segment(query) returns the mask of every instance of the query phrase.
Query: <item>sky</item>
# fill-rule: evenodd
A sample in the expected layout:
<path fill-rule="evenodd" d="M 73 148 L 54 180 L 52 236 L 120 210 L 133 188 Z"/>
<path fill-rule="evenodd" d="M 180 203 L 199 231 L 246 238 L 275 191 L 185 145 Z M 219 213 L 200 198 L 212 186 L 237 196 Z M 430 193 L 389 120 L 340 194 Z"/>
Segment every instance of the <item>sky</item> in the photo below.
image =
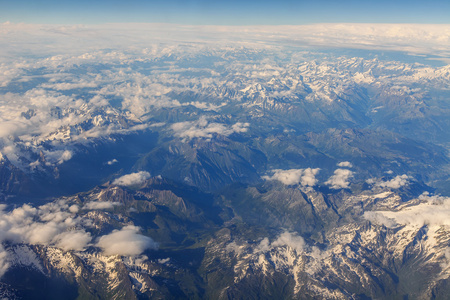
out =
<path fill-rule="evenodd" d="M 80 0 L 0 0 L 0 22 L 52 24 L 92 24 L 132 22 L 190 24 L 195 25 L 299 25 L 319 23 L 411 23 L 446 24 L 450 23 L 450 1 L 446 0 L 342 0 L 281 0 L 277 1 L 261 0 L 225 0 L 221 1 L 201 0 Z"/>

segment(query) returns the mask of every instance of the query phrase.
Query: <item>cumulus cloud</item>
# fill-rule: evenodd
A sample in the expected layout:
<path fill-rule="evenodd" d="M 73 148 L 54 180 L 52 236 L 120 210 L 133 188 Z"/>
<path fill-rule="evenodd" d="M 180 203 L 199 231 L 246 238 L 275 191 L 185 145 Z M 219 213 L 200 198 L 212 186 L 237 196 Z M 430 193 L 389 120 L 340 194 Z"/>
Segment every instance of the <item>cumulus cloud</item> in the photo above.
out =
<path fill-rule="evenodd" d="M 411 177 L 405 174 L 401 175 L 399 175 L 390 180 L 386 181 L 379 180 L 377 179 L 368 179 L 366 182 L 374 185 L 374 187 L 388 188 L 393 189 L 398 189 L 401 187 L 408 185 L 411 178 Z"/>
<path fill-rule="evenodd" d="M 61 200 L 43 205 L 36 208 L 26 204 L 9 212 L 5 211 L 6 205 L 0 205 L 0 276 L 3 275 L 11 264 L 11 258 L 9 252 L 4 249 L 2 244 L 7 241 L 11 245 L 24 243 L 29 244 L 58 247 L 66 251 L 72 250 L 77 251 L 82 251 L 88 246 L 92 239 L 91 234 L 87 232 L 82 228 L 86 223 L 83 219 L 74 215 L 73 210 L 74 205 L 69 206 L 66 201 Z"/>
<path fill-rule="evenodd" d="M 363 216 L 366 219 L 377 224 L 382 224 L 388 227 L 394 227 L 400 225 L 409 225 L 421 227 L 425 225 L 450 226 L 450 198 L 439 196 L 429 196 L 425 194 L 419 197 L 420 203 L 410 206 L 406 206 L 397 211 L 373 211 L 365 212 Z"/>
<path fill-rule="evenodd" d="M 19 244 L 41 245 L 60 248 L 65 251 L 83 251 L 92 244 L 93 237 L 89 230 L 93 225 L 89 215 L 78 215 L 79 209 L 77 205 L 65 199 L 36 207 L 26 204 L 6 212 L 6 205 L 0 205 L 0 278 L 17 258 L 12 250 L 4 249 L 5 241 L 9 247 Z M 106 255 L 137 255 L 148 249 L 153 249 L 157 247 L 157 243 L 150 238 L 139 233 L 139 228 L 132 225 L 128 225 L 119 230 L 115 230 L 110 234 L 98 237 L 97 241 L 94 245 L 100 247 Z M 91 202 L 86 205 L 92 208 L 99 207 L 98 203 L 107 203 L 112 206 L 121 204 L 113 202 Z"/>
<path fill-rule="evenodd" d="M 353 175 L 353 172 L 347 169 L 337 169 L 333 172 L 335 173 L 324 183 L 328 185 L 333 189 L 337 189 L 348 188 L 350 183 L 349 180 Z"/>
<path fill-rule="evenodd" d="M 125 175 L 124 175 L 114 180 L 112 184 L 118 185 L 121 186 L 135 186 L 141 184 L 145 181 L 151 177 L 149 172 L 143 171 L 138 172 Z"/>
<path fill-rule="evenodd" d="M 262 176 L 263 179 L 268 180 L 276 180 L 281 182 L 286 185 L 291 185 L 300 184 L 304 186 L 313 186 L 317 184 L 317 180 L 315 177 L 320 169 L 318 168 L 312 169 L 311 167 L 306 169 L 292 169 L 286 170 L 276 169 L 271 171 L 274 173 L 272 176 Z"/>
<path fill-rule="evenodd" d="M 69 208 L 69 211 L 72 213 L 77 213 L 79 210 L 79 206 L 75 204 L 73 206 L 72 204 Z"/>
<path fill-rule="evenodd" d="M 125 227 L 120 230 L 116 230 L 111 233 L 100 238 L 96 245 L 104 250 L 105 255 L 114 255 L 135 256 L 140 254 L 147 249 L 156 249 L 158 244 L 149 237 L 139 234 L 139 227 L 130 225 Z"/>
<path fill-rule="evenodd" d="M 238 122 L 230 126 L 226 124 L 211 122 L 208 121 L 206 117 L 202 116 L 197 121 L 193 121 L 179 122 L 171 125 L 171 129 L 174 131 L 174 135 L 184 139 L 185 140 L 189 140 L 195 138 L 200 138 L 211 139 L 215 133 L 216 134 L 228 136 L 234 133 L 242 133 L 248 131 L 249 123 L 244 123 Z"/>
<path fill-rule="evenodd" d="M 83 251 L 92 244 L 102 248 L 105 255 L 137 255 L 148 249 L 153 249 L 157 247 L 157 243 L 150 238 L 139 233 L 139 228 L 128 224 L 120 230 L 115 230 L 110 234 L 102 236 L 92 236 L 91 230 L 94 225 L 91 218 L 91 212 L 80 211 L 80 206 L 74 201 L 78 201 L 78 197 L 61 199 L 36 207 L 26 204 L 7 211 L 6 204 L 0 204 L 0 278 L 10 266 L 17 263 L 20 258 L 15 247 L 20 244 L 37 245 L 60 248 L 65 251 Z M 122 204 L 115 202 L 98 202 L 91 201 L 84 204 L 84 209 L 106 209 Z M 96 243 L 91 242 L 96 237 Z"/>
<path fill-rule="evenodd" d="M 352 168 L 353 167 L 352 163 L 351 163 L 347 161 L 343 161 L 345 162 L 341 162 L 337 164 L 337 166 L 342 167 Z"/>
<path fill-rule="evenodd" d="M 77 251 L 81 251 L 85 249 L 92 239 L 91 234 L 82 230 L 69 230 L 71 231 L 66 231 L 59 234 L 55 237 L 55 245 L 60 248 L 66 251 L 73 250 Z"/>
<path fill-rule="evenodd" d="M 108 165 L 112 165 L 118 163 L 118 160 L 117 159 L 113 159 L 107 162 Z"/>

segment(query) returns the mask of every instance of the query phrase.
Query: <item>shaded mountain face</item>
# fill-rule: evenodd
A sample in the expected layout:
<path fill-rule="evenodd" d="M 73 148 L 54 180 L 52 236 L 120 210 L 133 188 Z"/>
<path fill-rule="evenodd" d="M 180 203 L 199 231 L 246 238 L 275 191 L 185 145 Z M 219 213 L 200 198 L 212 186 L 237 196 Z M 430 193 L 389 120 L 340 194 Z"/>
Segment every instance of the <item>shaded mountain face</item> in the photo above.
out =
<path fill-rule="evenodd" d="M 307 50 L 293 46 L 261 47 L 253 45 L 210 46 L 187 44 L 163 45 L 152 50 L 110 49 L 77 55 L 34 57 L 1 65 L 5 79 L 0 85 L 0 242 L 0 296 L 13 299 L 306 299 L 444 299 L 450 291 L 449 174 L 449 66 L 434 66 L 377 57 L 375 52 L 361 58 L 335 51 Z"/>

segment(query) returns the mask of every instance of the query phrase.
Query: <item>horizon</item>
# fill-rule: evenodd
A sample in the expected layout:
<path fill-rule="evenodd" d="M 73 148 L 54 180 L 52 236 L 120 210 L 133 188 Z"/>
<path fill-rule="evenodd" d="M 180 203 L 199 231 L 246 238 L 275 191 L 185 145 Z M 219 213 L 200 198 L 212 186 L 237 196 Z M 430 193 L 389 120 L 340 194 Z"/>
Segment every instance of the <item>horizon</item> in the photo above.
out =
<path fill-rule="evenodd" d="M 105 49 L 119 49 L 124 50 L 136 47 L 147 47 L 151 44 L 163 42 L 171 44 L 188 43 L 194 42 L 215 47 L 225 45 L 229 43 L 244 46 L 270 47 L 289 46 L 304 48 L 309 47 L 317 47 L 327 49 L 346 49 L 380 51 L 395 51 L 416 57 L 425 56 L 427 61 L 440 60 L 446 64 L 450 64 L 450 24 L 399 24 L 377 23 L 324 23 L 297 25 L 194 25 L 163 23 L 116 23 L 94 24 L 36 24 L 5 22 L 0 24 L 0 58 L 8 60 L 20 53 L 25 57 L 30 55 L 34 56 L 39 54 L 45 56 L 59 53 L 51 50 L 59 49 L 71 53 Z M 53 47 L 41 47 L 44 45 Z"/>

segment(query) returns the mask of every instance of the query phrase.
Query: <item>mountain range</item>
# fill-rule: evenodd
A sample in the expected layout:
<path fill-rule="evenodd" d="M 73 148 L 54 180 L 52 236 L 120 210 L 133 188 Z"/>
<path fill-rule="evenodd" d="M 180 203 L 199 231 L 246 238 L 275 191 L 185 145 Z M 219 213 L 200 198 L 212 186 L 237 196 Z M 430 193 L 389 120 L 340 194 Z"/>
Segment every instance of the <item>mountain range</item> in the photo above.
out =
<path fill-rule="evenodd" d="M 4 77 L 0 87 L 0 210 L 0 296 L 9 299 L 419 299 L 445 299 L 450 292 L 449 174 L 450 116 L 449 96 L 450 66 L 425 63 L 409 53 L 407 62 L 377 50 L 366 54 L 289 45 L 269 46 L 182 43 L 176 46 L 162 44 L 152 49 L 105 49 L 77 55 L 53 55 L 29 57 L 2 65 Z"/>

